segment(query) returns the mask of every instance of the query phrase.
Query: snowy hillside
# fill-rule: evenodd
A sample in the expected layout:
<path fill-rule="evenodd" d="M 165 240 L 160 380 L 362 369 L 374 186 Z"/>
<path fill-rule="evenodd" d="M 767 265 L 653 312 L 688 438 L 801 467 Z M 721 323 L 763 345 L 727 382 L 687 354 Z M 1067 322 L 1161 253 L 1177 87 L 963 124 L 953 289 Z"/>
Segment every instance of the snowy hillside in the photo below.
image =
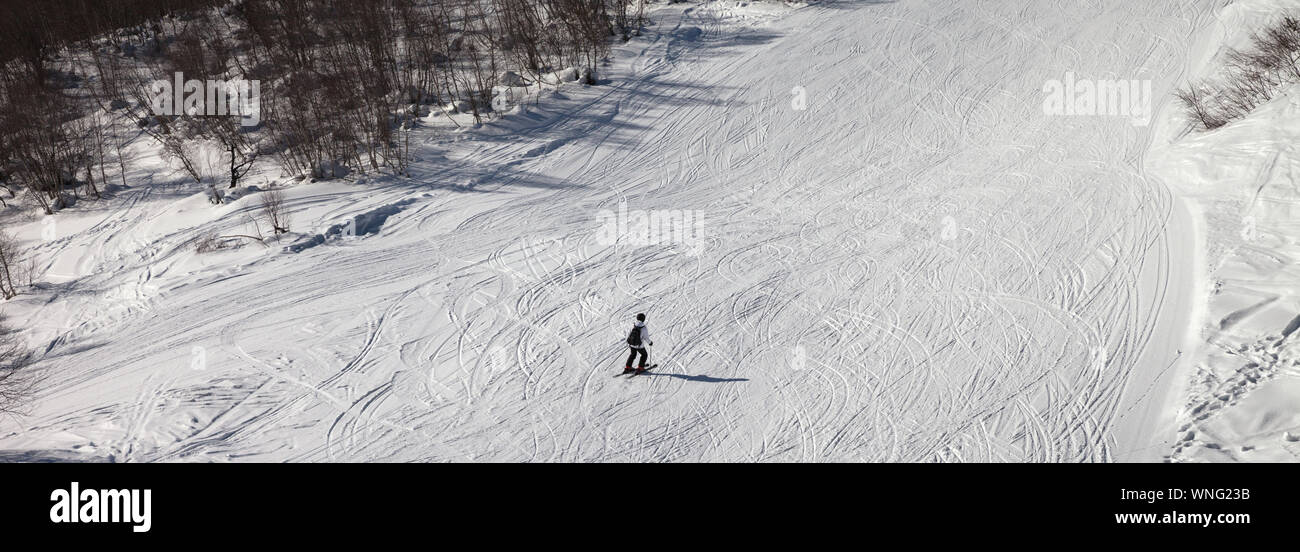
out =
<path fill-rule="evenodd" d="M 1294 462 L 1300 453 L 1300 351 L 1291 336 L 1300 325 L 1300 304 L 1294 294 L 1300 285 L 1296 264 L 1300 189 L 1291 169 L 1298 160 L 1293 150 L 1300 130 L 1300 90 L 1292 86 L 1244 119 L 1209 132 L 1184 132 L 1174 111 L 1152 149 L 1152 164 L 1167 182 L 1195 204 L 1202 223 L 1210 277 L 1204 326 L 1179 418 L 1178 437 L 1174 458 L 1181 460 Z M 1193 51 L 1191 62 L 1195 76 L 1211 75 L 1224 63 L 1224 48 L 1246 48 L 1249 37 L 1295 3 L 1275 0 L 1238 1 L 1222 9 L 1219 20 Z"/>
<path fill-rule="evenodd" d="M 904 0 L 791 4 L 718 1 L 655 5 L 644 35 L 616 45 L 598 83 L 541 87 L 538 96 L 481 125 L 430 115 L 412 131 L 410 176 L 352 175 L 330 180 L 292 179 L 266 163 L 220 206 L 139 141 L 129 185 L 105 202 L 81 202 L 49 218 L 8 209 L 9 227 L 38 257 L 36 285 L 3 305 L 5 319 L 37 353 L 44 380 L 27 415 L 0 421 L 0 449 L 20 458 L 133 461 L 1148 461 L 1240 457 L 1246 446 L 1268 459 L 1293 460 L 1295 448 L 1277 433 L 1299 434 L 1289 336 L 1296 326 L 1289 208 L 1297 196 L 1286 167 L 1295 114 L 1289 95 L 1236 126 L 1192 137 L 1178 132 L 1171 92 L 1210 64 L 1224 26 L 1248 33 L 1244 7 L 1206 0 L 1050 2 Z M 1153 125 L 1139 117 L 1048 113 L 1043 85 L 1068 79 L 1147 82 Z M 285 195 L 292 231 L 264 246 L 252 241 L 199 253 L 195 238 L 244 234 L 271 184 Z M 616 377 L 628 353 L 624 340 L 637 312 L 647 313 L 657 370 L 631 378 Z M 1220 197 L 1256 216 L 1259 242 L 1232 244 Z M 1211 419 L 1196 409 L 1225 391 L 1236 406 Z M 1247 392 L 1228 389 L 1253 373 Z"/>

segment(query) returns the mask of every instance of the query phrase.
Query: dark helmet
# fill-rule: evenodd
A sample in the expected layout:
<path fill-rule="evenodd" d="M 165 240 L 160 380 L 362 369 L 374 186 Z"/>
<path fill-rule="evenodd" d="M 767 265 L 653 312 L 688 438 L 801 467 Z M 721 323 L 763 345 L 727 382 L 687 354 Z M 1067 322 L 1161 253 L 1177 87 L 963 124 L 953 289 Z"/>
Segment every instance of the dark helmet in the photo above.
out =
<path fill-rule="evenodd" d="M 644 313 L 640 313 L 636 315 L 636 319 L 639 321 L 644 322 L 646 318 L 646 316 Z"/>

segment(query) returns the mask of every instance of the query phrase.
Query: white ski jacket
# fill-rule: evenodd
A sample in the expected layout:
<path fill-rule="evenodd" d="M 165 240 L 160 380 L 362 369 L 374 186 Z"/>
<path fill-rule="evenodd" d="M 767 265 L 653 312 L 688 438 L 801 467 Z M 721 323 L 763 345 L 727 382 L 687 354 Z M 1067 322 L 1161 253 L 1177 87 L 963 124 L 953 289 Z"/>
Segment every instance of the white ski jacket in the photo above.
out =
<path fill-rule="evenodd" d="M 640 334 L 641 344 L 638 348 L 643 349 L 652 344 L 649 333 L 648 328 L 644 322 L 636 321 L 633 326 L 640 329 Z"/>

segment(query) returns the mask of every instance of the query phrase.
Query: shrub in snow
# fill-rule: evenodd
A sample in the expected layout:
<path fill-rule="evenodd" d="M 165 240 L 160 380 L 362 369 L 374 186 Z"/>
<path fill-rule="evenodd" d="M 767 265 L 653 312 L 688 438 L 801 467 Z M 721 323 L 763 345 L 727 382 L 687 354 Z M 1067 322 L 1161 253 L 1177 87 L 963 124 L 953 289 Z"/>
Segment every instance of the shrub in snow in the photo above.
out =
<path fill-rule="evenodd" d="M 1176 93 L 1189 119 L 1204 130 L 1211 130 L 1244 117 L 1257 107 L 1269 101 L 1283 88 L 1300 81 L 1300 16 L 1286 15 L 1259 32 L 1252 35 L 1249 47 L 1243 50 L 1229 49 L 1225 56 L 1225 67 L 1220 77 L 1192 84 Z"/>
<path fill-rule="evenodd" d="M 222 191 L 213 184 L 209 183 L 205 193 L 210 203 L 217 205 L 221 204 L 223 201 L 223 196 Z"/>
<path fill-rule="evenodd" d="M 22 346 L 16 334 L 6 326 L 0 325 L 0 414 L 19 414 L 23 412 L 38 381 L 37 374 L 31 371 L 32 354 Z"/>
<path fill-rule="evenodd" d="M 12 236 L 0 231 L 0 296 L 7 300 L 16 296 L 19 285 L 22 280 L 21 273 L 23 269 L 22 251 L 17 241 Z"/>
<path fill-rule="evenodd" d="M 193 241 L 194 248 L 196 253 L 206 253 L 218 250 L 224 248 L 225 244 L 215 233 L 204 233 L 195 238 Z"/>
<path fill-rule="evenodd" d="M 290 216 L 284 204 L 285 199 L 282 191 L 277 189 L 272 189 L 262 193 L 262 215 L 271 227 L 275 235 L 289 232 Z"/>

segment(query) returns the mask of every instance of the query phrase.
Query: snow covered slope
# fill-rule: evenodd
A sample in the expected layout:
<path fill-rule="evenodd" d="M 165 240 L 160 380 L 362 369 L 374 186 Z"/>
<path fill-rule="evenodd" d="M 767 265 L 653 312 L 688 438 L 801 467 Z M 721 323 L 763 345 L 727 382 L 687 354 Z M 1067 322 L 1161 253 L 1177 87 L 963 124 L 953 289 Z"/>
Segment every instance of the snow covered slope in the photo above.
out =
<path fill-rule="evenodd" d="M 1206 317 L 1195 359 L 1184 402 L 1179 404 L 1178 439 L 1173 457 L 1179 460 L 1239 461 L 1296 461 L 1300 453 L 1300 351 L 1292 334 L 1300 327 L 1300 276 L 1297 216 L 1300 212 L 1300 184 L 1293 171 L 1299 160 L 1294 147 L 1300 139 L 1300 89 L 1290 88 L 1243 120 L 1214 131 L 1185 133 L 1178 113 L 1171 109 L 1152 149 L 1152 166 L 1184 196 L 1193 199 L 1206 236 L 1207 261 L 1212 269 Z M 1281 0 L 1243 0 L 1223 7 L 1216 23 L 1197 44 L 1192 57 L 1194 78 L 1215 74 L 1221 66 L 1224 47 L 1243 47 L 1248 37 L 1295 3 Z"/>
<path fill-rule="evenodd" d="M 54 450 L 119 461 L 857 461 L 1067 461 L 1158 460 L 1173 449 L 1172 391 L 1191 365 L 1186 346 L 1197 297 L 1195 220 L 1143 166 L 1151 133 L 1123 118 L 1048 116 L 1043 111 L 1043 84 L 1071 72 L 1091 79 L 1149 79 L 1158 100 L 1180 79 L 1194 33 L 1209 23 L 1214 2 L 1180 0 L 823 2 L 803 9 L 722 2 L 662 7 L 647 35 L 618 48 L 601 87 L 562 87 L 496 123 L 450 135 L 416 130 L 420 147 L 412 178 L 286 184 L 297 236 L 268 251 L 254 245 L 200 256 L 186 243 L 201 232 L 239 233 L 257 192 L 214 210 L 196 190 L 142 185 L 119 191 L 122 209 L 59 214 L 58 239 L 40 245 L 49 284 L 5 308 L 8 317 L 29 321 L 49 379 L 31 415 L 0 435 L 0 449 Z M 623 233 L 613 245 L 602 226 L 626 211 L 628 219 L 665 212 L 693 215 L 692 238 L 642 246 Z M 659 370 L 633 379 L 614 378 L 627 354 L 622 342 L 636 312 L 648 313 Z M 23 231 L 32 240 L 46 227 L 35 219 Z"/>

